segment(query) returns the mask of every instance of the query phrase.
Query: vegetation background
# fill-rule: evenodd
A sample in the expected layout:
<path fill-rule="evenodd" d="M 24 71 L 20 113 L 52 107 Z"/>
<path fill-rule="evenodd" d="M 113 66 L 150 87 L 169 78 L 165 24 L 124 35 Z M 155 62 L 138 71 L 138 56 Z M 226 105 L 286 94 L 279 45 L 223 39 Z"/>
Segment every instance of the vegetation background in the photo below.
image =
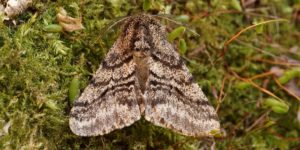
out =
<path fill-rule="evenodd" d="M 148 0 L 144 1 L 132 0 L 127 1 L 123 0 L 42 0 L 33 2 L 31 6 L 19 15 L 4 21 L 4 14 L 0 16 L 0 149 L 260 149 L 300 149 L 300 144 L 300 39 L 300 0 L 294 0 L 164 0 Z M 161 21 L 170 33 L 169 38 L 178 49 L 196 80 L 203 89 L 212 104 L 218 111 L 224 137 L 213 139 L 199 139 L 183 136 L 166 129 L 154 126 L 149 122 L 142 120 L 129 127 L 115 131 L 105 136 L 91 137 L 80 137 L 73 134 L 70 130 L 68 124 L 68 116 L 74 100 L 80 91 L 84 89 L 118 35 L 120 23 L 111 28 L 121 17 L 142 13 L 161 14 Z M 59 13 L 67 16 L 72 20 L 71 24 L 63 24 L 69 21 L 56 17 Z M 242 29 L 246 29 L 239 37 L 234 36 Z M 247 29 L 253 24 L 266 23 Z M 226 42 L 233 37 L 233 42 Z M 186 28 L 179 24 L 186 24 Z M 74 30 L 72 33 L 69 27 Z M 184 27 L 186 31 L 182 33 Z"/>

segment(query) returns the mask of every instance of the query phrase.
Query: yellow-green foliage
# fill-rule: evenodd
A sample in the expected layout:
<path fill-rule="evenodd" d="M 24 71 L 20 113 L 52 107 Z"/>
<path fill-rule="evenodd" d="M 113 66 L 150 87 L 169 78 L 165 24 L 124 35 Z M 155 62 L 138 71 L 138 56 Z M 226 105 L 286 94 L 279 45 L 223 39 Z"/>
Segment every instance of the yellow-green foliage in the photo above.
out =
<path fill-rule="evenodd" d="M 12 20 L 0 22 L 0 149 L 196 149 L 214 146 L 218 149 L 296 149 L 300 147 L 300 126 L 297 117 L 299 102 L 280 88 L 272 79 L 267 77 L 256 79 L 255 83 L 268 89 L 289 104 L 287 113 L 279 114 L 262 104 L 265 99 L 269 99 L 269 95 L 234 76 L 232 71 L 245 78 L 269 71 L 275 64 L 253 61 L 257 58 L 261 59 L 274 60 L 283 56 L 287 58 L 300 61 L 300 47 L 299 0 L 263 0 L 249 5 L 251 11 L 245 11 L 238 0 L 202 0 L 176 1 L 148 0 L 144 3 L 139 1 L 114 0 L 110 1 L 80 0 L 73 1 L 69 0 L 47 1 L 34 1 L 33 6 Z M 218 112 L 222 127 L 227 136 L 222 140 L 216 140 L 215 146 L 210 140 L 203 140 L 182 136 L 166 129 L 154 126 L 145 120 L 141 120 L 129 127 L 116 131 L 104 136 L 84 138 L 74 135 L 70 130 L 68 124 L 68 117 L 73 101 L 76 97 L 79 89 L 83 90 L 87 85 L 93 74 L 118 35 L 119 24 L 103 33 L 105 27 L 109 26 L 122 17 L 146 11 L 150 13 L 157 12 L 172 14 L 173 18 L 186 24 L 186 31 L 172 39 L 174 44 L 179 47 L 186 63 L 214 107 L 220 106 Z M 58 7 L 62 7 L 74 18 L 82 17 L 82 22 L 85 28 L 71 33 L 64 32 L 56 20 L 56 15 Z M 263 30 L 250 30 L 242 34 L 237 40 L 230 43 L 222 58 L 218 59 L 223 51 L 224 43 L 239 31 L 244 28 L 259 20 L 267 20 L 275 16 L 289 19 L 290 23 L 271 23 L 263 26 Z M 169 32 L 181 25 L 162 19 L 162 23 L 166 24 Z M 226 76 L 223 92 L 225 96 L 221 104 L 216 101 L 222 86 L 222 82 Z M 279 80 L 283 83 L 296 79 L 299 75 L 294 76 Z M 280 66 L 287 72 L 292 69 L 287 66 Z M 298 9 L 298 20 L 292 17 Z M 295 52 L 288 51 L 294 46 L 298 46 Z M 298 88 L 300 82 L 295 81 Z M 199 36 L 191 31 L 197 32 Z"/>

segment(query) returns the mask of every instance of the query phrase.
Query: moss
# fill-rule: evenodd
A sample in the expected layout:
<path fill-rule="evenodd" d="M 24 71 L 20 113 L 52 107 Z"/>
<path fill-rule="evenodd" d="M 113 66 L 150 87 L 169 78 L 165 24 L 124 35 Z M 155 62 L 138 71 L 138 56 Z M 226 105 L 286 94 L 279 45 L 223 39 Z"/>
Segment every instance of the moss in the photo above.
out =
<path fill-rule="evenodd" d="M 31 8 L 15 19 L 17 25 L 5 22 L 0 22 L 0 130 L 0 149 L 195 149 L 209 147 L 213 145 L 218 149 L 295 149 L 300 146 L 299 137 L 300 129 L 297 117 L 299 102 L 277 86 L 272 79 L 267 77 L 256 79 L 254 83 L 266 88 L 289 103 L 290 107 L 287 114 L 277 114 L 262 106 L 261 101 L 269 97 L 260 90 L 240 80 L 231 73 L 233 71 L 245 78 L 269 71 L 274 64 L 253 61 L 254 57 L 270 60 L 275 60 L 282 56 L 288 57 L 299 61 L 300 56 L 289 51 L 291 47 L 299 45 L 299 30 L 290 10 L 296 11 L 297 1 L 287 2 L 280 6 L 276 0 L 265 0 L 264 2 L 252 4 L 253 9 L 257 9 L 257 13 L 239 12 L 238 3 L 215 0 L 211 1 L 198 1 L 194 0 L 177 2 L 165 1 L 149 1 L 152 5 L 147 4 L 148 13 L 169 10 L 175 17 L 185 14 L 189 16 L 188 29 L 196 31 L 200 34 L 200 37 L 187 30 L 182 37 L 186 42 L 187 49 L 183 54 L 187 64 L 197 81 L 211 101 L 216 107 L 218 98 L 212 93 L 219 93 L 222 88 L 222 82 L 225 77 L 224 92 L 226 94 L 218 112 L 222 126 L 227 135 L 224 139 L 215 141 L 191 138 L 179 135 L 167 129 L 154 126 L 145 120 L 141 120 L 129 127 L 115 131 L 105 136 L 93 137 L 78 137 L 71 132 L 68 126 L 68 117 L 72 104 L 69 100 L 69 89 L 73 79 L 79 77 L 79 87 L 82 91 L 118 35 L 118 27 L 114 27 L 103 34 L 103 30 L 118 18 L 143 11 L 143 2 L 118 0 L 110 1 L 73 1 L 67 0 L 65 1 L 36 1 Z M 64 7 L 73 18 L 81 16 L 86 29 L 70 33 L 57 32 L 51 33 L 44 30 L 48 25 L 57 24 L 55 16 L 59 7 Z M 219 59 L 223 51 L 223 44 L 240 30 L 250 25 L 257 20 L 267 20 L 274 15 L 292 20 L 288 23 L 273 23 L 264 26 L 263 31 L 250 30 L 244 33 L 235 41 L 230 44 L 223 57 Z M 168 28 L 175 29 L 177 25 L 164 21 Z M 205 48 L 201 51 L 195 53 L 203 44 Z M 178 47 L 180 42 L 178 40 L 174 42 Z M 283 66 L 284 69 L 289 70 L 289 66 Z M 244 88 L 240 88 L 242 82 Z M 268 126 L 268 122 L 274 122 Z M 188 55 L 193 52 L 193 56 Z M 8 128 L 7 133 L 4 128 Z"/>

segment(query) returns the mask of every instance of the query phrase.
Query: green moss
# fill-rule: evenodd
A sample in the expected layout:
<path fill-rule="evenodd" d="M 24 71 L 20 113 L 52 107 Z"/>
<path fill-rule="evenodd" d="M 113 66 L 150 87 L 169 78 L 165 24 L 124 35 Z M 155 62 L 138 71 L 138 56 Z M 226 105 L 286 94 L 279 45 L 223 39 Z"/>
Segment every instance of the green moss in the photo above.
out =
<path fill-rule="evenodd" d="M 295 149 L 300 146 L 300 142 L 296 140 L 300 132 L 299 121 L 297 117 L 299 102 L 278 87 L 272 79 L 267 77 L 254 80 L 261 86 L 269 79 L 266 88 L 290 104 L 288 114 L 267 113 L 265 118 L 255 125 L 254 123 L 268 110 L 260 103 L 269 96 L 256 88 L 234 77 L 229 70 L 233 71 L 243 77 L 251 77 L 270 70 L 272 64 L 253 61 L 250 58 L 261 58 L 271 60 L 285 56 L 299 61 L 299 50 L 295 53 L 288 50 L 292 47 L 299 45 L 299 25 L 291 19 L 291 23 L 273 23 L 265 26 L 261 34 L 254 29 L 243 33 L 238 39 L 230 44 L 222 59 L 218 59 L 223 51 L 223 44 L 240 30 L 263 18 L 267 20 L 269 16 L 277 15 L 284 18 L 292 18 L 292 11 L 300 2 L 287 2 L 281 5 L 275 0 L 266 0 L 262 3 L 247 7 L 264 8 L 270 9 L 258 9 L 258 15 L 247 13 L 228 13 L 231 9 L 240 10 L 237 1 L 231 3 L 218 0 L 208 1 L 198 1 L 194 0 L 177 2 L 154 1 L 145 9 L 145 3 L 132 1 L 117 0 L 111 1 L 73 1 L 68 0 L 55 2 L 49 1 L 36 1 L 30 10 L 15 18 L 17 25 L 7 22 L 0 22 L 0 149 L 162 149 L 198 149 L 202 147 L 210 147 L 213 143 L 209 140 L 198 139 L 182 136 L 164 128 L 157 127 L 142 119 L 130 127 L 115 131 L 104 136 L 84 138 L 74 135 L 70 130 L 68 124 L 68 117 L 72 103 L 78 89 L 83 90 L 87 85 L 93 74 L 118 35 L 118 26 L 104 33 L 103 29 L 118 18 L 147 10 L 152 11 L 171 12 L 175 18 L 184 15 L 188 15 L 185 20 L 189 26 L 184 34 L 180 36 L 186 43 L 186 48 L 182 53 L 187 65 L 212 103 L 216 107 L 216 98 L 212 93 L 221 91 L 223 78 L 227 78 L 224 88 L 225 97 L 218 112 L 222 127 L 227 136 L 222 140 L 215 140 L 217 149 Z M 50 26 L 59 23 L 55 20 L 58 7 L 64 7 L 72 17 L 82 17 L 84 30 L 69 33 L 44 31 Z M 179 26 L 166 21 L 162 21 L 172 30 Z M 76 82 L 75 88 L 72 82 L 80 76 L 80 84 Z M 189 55 L 204 45 L 204 50 Z M 197 31 L 200 37 L 188 31 L 190 30 Z M 274 15 L 274 9 L 278 11 Z"/>

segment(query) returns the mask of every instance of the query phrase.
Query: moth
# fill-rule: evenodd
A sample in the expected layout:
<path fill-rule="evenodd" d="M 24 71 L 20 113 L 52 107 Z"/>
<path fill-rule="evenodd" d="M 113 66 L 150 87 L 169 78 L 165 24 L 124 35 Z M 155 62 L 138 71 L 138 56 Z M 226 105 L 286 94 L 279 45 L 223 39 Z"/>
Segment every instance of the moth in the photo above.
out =
<path fill-rule="evenodd" d="M 213 136 L 212 131 L 220 131 L 220 124 L 217 115 L 213 107 L 209 104 L 208 100 L 198 85 L 195 81 L 173 45 L 167 41 L 165 27 L 157 20 L 153 16 L 145 14 L 140 14 L 126 19 L 122 27 L 121 33 L 96 72 L 90 83 L 85 89 L 79 98 L 75 102 L 70 114 L 69 125 L 71 129 L 76 135 L 83 136 L 94 136 L 107 134 L 117 129 L 129 126 L 139 119 L 143 116 L 147 121 L 151 122 L 155 125 L 167 128 L 184 135 L 198 137 L 209 136 Z"/>

